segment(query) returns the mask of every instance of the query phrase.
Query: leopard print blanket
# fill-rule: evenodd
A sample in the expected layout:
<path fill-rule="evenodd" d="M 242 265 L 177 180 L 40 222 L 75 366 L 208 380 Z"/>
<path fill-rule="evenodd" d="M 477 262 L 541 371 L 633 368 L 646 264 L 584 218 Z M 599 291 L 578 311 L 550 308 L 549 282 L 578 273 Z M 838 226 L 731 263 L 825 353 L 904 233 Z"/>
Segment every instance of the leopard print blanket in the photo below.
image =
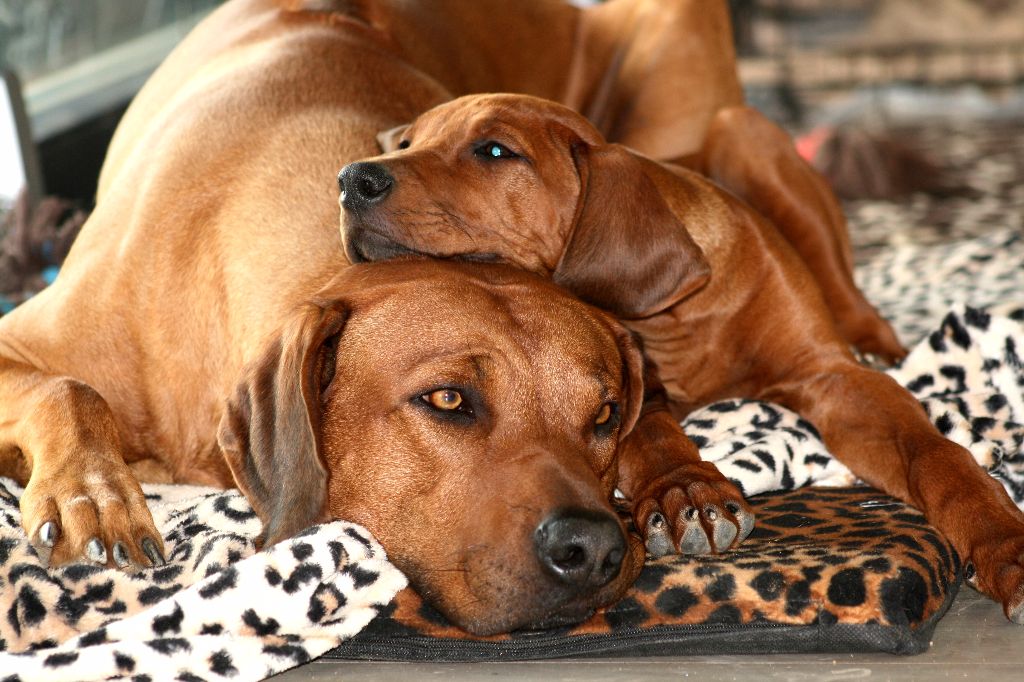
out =
<path fill-rule="evenodd" d="M 9 480 L 0 481 L 0 652 L 0 680 L 166 680 L 258 680 L 315 658 L 360 631 L 407 584 L 403 575 L 388 562 L 382 549 L 363 528 L 339 521 L 312 527 L 298 536 L 262 552 L 254 552 L 254 540 L 261 528 L 258 518 L 238 490 L 222 491 L 184 486 L 146 486 L 147 497 L 157 525 L 164 532 L 168 565 L 134 574 L 83 564 L 47 571 L 19 529 L 17 498 L 21 490 Z"/>

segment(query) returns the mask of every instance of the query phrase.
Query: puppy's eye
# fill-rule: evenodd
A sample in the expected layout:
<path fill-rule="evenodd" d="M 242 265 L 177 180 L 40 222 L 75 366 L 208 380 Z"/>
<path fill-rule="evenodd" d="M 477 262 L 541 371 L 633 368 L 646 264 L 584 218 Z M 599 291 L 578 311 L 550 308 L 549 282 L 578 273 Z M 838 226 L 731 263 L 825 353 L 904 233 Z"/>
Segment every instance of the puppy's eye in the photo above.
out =
<path fill-rule="evenodd" d="M 595 420 L 595 424 L 599 425 L 603 425 L 609 422 L 613 414 L 612 404 L 606 402 L 601 408 Z"/>
<path fill-rule="evenodd" d="M 404 139 L 399 142 L 397 149 L 402 150 L 407 149 L 411 145 L 411 141 L 407 139 Z"/>
<path fill-rule="evenodd" d="M 519 156 L 502 144 L 492 141 L 488 141 L 477 147 L 474 153 L 488 159 L 511 159 Z"/>
<path fill-rule="evenodd" d="M 459 392 L 452 389 L 440 389 L 424 395 L 420 398 L 435 408 L 440 410 L 449 411 L 456 410 L 463 406 L 464 401 L 462 396 Z"/>

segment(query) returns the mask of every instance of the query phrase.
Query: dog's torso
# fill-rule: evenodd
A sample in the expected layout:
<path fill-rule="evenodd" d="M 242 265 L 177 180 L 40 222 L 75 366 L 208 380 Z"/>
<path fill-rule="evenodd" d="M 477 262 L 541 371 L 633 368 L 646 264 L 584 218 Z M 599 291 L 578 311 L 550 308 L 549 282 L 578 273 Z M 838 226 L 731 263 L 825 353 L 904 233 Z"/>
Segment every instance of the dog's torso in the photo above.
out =
<path fill-rule="evenodd" d="M 229 4 L 192 34 L 151 79 L 129 111 L 115 139 L 102 177 L 98 203 L 53 285 L 0 322 L 0 341 L 15 356 L 56 374 L 70 375 L 94 387 L 109 403 L 118 419 L 128 461 L 155 458 L 169 467 L 172 480 L 232 485 L 215 440 L 218 420 L 242 365 L 299 302 L 307 299 L 346 264 L 338 233 L 335 174 L 344 162 L 375 152 L 375 134 L 447 97 L 440 85 L 384 50 L 370 30 L 302 15 L 281 20 L 273 9 L 253 15 L 245 5 Z M 370 88 L 362 78 L 346 79 L 346 64 L 368 70 L 387 87 Z M 338 69 L 310 68 L 309 54 L 319 55 L 313 65 L 338 64 Z"/>

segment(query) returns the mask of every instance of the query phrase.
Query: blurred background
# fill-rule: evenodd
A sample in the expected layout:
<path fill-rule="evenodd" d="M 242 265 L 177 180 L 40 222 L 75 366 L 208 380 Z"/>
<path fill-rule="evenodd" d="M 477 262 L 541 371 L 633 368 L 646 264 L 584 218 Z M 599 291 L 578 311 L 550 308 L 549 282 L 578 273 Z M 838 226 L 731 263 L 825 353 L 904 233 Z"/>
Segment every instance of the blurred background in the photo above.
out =
<path fill-rule="evenodd" d="M 915 239 L 945 238 L 954 233 L 968 233 L 987 221 L 1020 221 L 1024 205 L 1020 179 L 1024 173 L 1024 0 L 730 0 L 740 70 L 749 102 L 792 131 L 802 154 L 824 172 L 842 197 L 865 252 L 892 241 L 889 228 L 872 231 L 872 218 L 881 207 L 900 211 L 921 230 L 911 231 Z M 177 42 L 217 4 L 217 0 L 0 0 L 0 67 L 5 73 L 0 103 L 0 313 L 50 281 L 92 202 L 100 165 L 114 127 L 134 93 Z"/>

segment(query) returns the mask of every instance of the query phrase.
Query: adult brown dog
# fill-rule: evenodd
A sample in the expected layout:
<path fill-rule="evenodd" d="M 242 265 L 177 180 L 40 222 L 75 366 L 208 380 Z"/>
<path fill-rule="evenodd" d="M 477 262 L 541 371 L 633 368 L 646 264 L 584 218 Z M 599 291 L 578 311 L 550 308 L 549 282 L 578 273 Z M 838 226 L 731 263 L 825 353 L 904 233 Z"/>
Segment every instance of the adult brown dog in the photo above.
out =
<path fill-rule="evenodd" d="M 859 365 L 837 329 L 820 290 L 802 259 L 772 225 L 746 204 L 694 172 L 650 160 L 622 146 L 607 143 L 586 119 L 558 104 L 522 95 L 468 96 L 431 110 L 399 133 L 396 152 L 346 167 L 340 175 L 345 246 L 351 260 L 375 260 L 403 253 L 500 259 L 545 274 L 589 301 L 617 314 L 640 335 L 667 391 L 672 415 L 677 418 L 716 399 L 739 396 L 775 401 L 796 411 L 816 425 L 829 449 L 864 480 L 922 509 L 972 565 L 978 587 L 1002 603 L 1009 619 L 1024 621 L 1024 518 L 999 484 L 978 467 L 966 450 L 939 435 L 916 400 L 886 375 Z M 731 501 L 727 493 L 712 505 L 692 498 L 691 490 L 716 482 L 712 473 L 695 471 L 698 451 L 662 413 L 661 433 L 652 440 L 654 409 L 648 409 L 621 454 L 622 490 L 635 502 L 634 514 L 652 552 L 663 552 L 704 539 L 693 531 L 698 518 L 709 529 Z M 716 545 L 718 528 L 706 535 Z"/>
<path fill-rule="evenodd" d="M 616 436 L 596 436 L 593 427 L 629 429 L 639 408 L 637 363 L 615 323 L 585 312 L 543 284 L 497 287 L 497 279 L 518 282 L 517 276 L 473 274 L 483 291 L 455 304 L 452 291 L 469 276 L 440 264 L 418 279 L 398 268 L 372 275 L 348 268 L 337 231 L 335 175 L 339 166 L 376 150 L 376 133 L 449 98 L 448 91 L 424 69 L 436 62 L 417 41 L 450 51 L 464 29 L 454 17 L 476 16 L 473 2 L 428 37 L 399 12 L 403 3 L 347 3 L 360 12 L 291 11 L 266 0 L 236 0 L 219 8 L 185 40 L 149 81 L 122 121 L 103 170 L 97 204 L 54 285 L 0 322 L 0 470 L 28 484 L 20 503 L 24 529 L 51 565 L 81 559 L 107 565 L 145 566 L 162 561 L 160 539 L 143 501 L 137 480 L 241 486 L 264 521 L 267 544 L 329 514 L 365 523 L 420 590 L 455 622 L 479 634 L 576 618 L 619 595 L 635 572 L 642 546 L 623 556 L 621 527 L 607 517 Z M 437 400 L 480 404 L 476 426 L 440 426 L 414 408 L 458 378 L 468 392 Z M 595 546 L 558 555 L 558 529 L 539 530 L 557 508 L 581 508 L 562 528 L 583 527 Z M 438 324 L 450 340 L 483 344 L 497 359 L 466 371 L 467 358 L 444 355 L 435 342 Z M 437 348 L 438 362 L 459 375 L 409 373 L 421 383 L 403 384 L 415 350 Z M 327 380 L 317 359 L 345 317 L 350 312 L 333 365 L 337 376 L 323 397 L 317 387 Z M 520 309 L 536 321 L 538 348 L 514 321 Z M 315 306 L 295 319 L 295 309 L 308 300 L 342 301 Z M 348 356 L 367 352 L 366 368 Z M 622 354 L 627 359 L 629 387 L 622 377 Z M 538 20 L 525 9 L 516 21 Z M 502 463 L 483 453 L 506 453 Z"/>

